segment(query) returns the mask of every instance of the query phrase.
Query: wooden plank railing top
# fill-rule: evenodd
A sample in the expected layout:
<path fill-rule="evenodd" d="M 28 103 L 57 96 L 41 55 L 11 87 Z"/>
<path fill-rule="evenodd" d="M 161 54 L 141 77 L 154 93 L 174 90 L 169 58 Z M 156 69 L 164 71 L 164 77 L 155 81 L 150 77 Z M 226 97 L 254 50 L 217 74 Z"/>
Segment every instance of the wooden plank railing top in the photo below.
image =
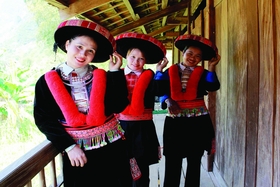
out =
<path fill-rule="evenodd" d="M 24 186 L 30 182 L 32 178 L 34 178 L 40 171 L 44 169 L 45 166 L 55 158 L 58 154 L 59 153 L 54 147 L 47 139 L 40 144 L 21 157 L 13 163 L 4 169 L 0 172 L 0 187 L 7 187 Z"/>

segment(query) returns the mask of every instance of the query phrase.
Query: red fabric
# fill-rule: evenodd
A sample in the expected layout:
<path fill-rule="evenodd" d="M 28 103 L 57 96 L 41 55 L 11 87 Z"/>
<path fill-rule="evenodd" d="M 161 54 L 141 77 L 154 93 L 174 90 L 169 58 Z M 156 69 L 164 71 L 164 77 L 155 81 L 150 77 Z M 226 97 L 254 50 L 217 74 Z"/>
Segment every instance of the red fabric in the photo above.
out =
<path fill-rule="evenodd" d="M 71 96 L 66 89 L 62 81 L 57 72 L 53 70 L 46 73 L 45 78 L 48 86 L 55 100 L 59 106 L 62 111 L 66 121 L 67 126 L 73 127 L 98 126 L 104 124 L 106 117 L 104 113 L 105 109 L 104 103 L 104 99 L 106 87 L 106 71 L 99 69 L 93 71 L 94 78 L 93 78 L 91 94 L 90 95 L 90 107 L 88 115 L 82 114 L 84 113 L 79 112 L 77 107 Z"/>
<path fill-rule="evenodd" d="M 171 98 L 176 101 L 183 100 L 192 100 L 196 99 L 197 95 L 197 89 L 200 78 L 204 70 L 203 67 L 199 66 L 196 67 L 190 76 L 188 83 L 186 87 L 186 91 L 184 92 L 182 92 L 181 78 L 180 79 L 179 71 L 179 67 L 176 65 L 174 65 L 169 68 L 170 85 L 171 89 Z"/>
<path fill-rule="evenodd" d="M 104 103 L 106 88 L 106 73 L 105 71 L 100 69 L 97 69 L 93 71 L 94 78 L 93 76 L 93 78 L 92 87 L 90 97 L 90 106 L 88 115 L 86 123 L 89 124 L 94 124 L 94 126 L 98 126 L 104 124 L 104 123 L 106 119 L 105 112 L 105 107 Z"/>
<path fill-rule="evenodd" d="M 134 87 L 130 103 L 122 113 L 125 114 L 138 115 L 143 113 L 144 111 L 144 100 L 145 92 L 149 84 L 152 79 L 154 74 L 153 73 L 151 70 L 145 70 L 139 77 L 139 78 Z"/>

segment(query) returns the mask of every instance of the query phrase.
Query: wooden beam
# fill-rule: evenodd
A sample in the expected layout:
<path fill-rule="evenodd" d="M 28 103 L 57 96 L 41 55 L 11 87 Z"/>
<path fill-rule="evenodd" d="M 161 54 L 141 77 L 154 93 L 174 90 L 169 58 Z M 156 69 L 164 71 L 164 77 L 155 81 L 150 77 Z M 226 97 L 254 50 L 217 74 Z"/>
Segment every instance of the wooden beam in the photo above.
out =
<path fill-rule="evenodd" d="M 150 9 L 154 8 L 158 10 L 158 7 L 162 5 L 159 3 L 157 4 L 155 4 L 144 9 L 139 10 L 142 12 L 149 11 L 151 12 Z"/>
<path fill-rule="evenodd" d="M 112 1 L 113 0 L 97 0 L 99 1 L 93 0 L 95 1 L 87 0 L 81 0 L 77 1 L 73 2 L 75 3 L 70 4 L 68 8 L 63 9 L 59 9 L 60 18 L 63 20 L 65 20 L 75 16 L 78 15 L 82 14 L 92 9 L 103 5 Z"/>
<path fill-rule="evenodd" d="M 163 10 L 150 15 L 150 16 L 145 17 L 140 19 L 136 21 L 126 25 L 122 27 L 117 28 L 113 30 L 111 30 L 111 32 L 114 36 L 119 34 L 130 30 L 136 27 L 138 27 L 151 22 L 155 20 L 173 13 L 181 10 L 187 8 L 187 6 L 189 2 L 189 0 L 187 1 L 181 1 L 181 2 L 176 4 L 176 5 L 171 6 Z"/>
<path fill-rule="evenodd" d="M 64 2 L 65 1 L 59 0 L 45 0 L 48 4 L 52 5 L 59 9 L 64 9 L 68 7 L 69 5 Z"/>
<path fill-rule="evenodd" d="M 104 13 L 116 8 L 117 8 L 125 3 L 122 3 L 124 2 L 114 5 L 111 5 L 111 3 L 110 3 L 110 7 L 107 8 L 101 11 L 99 10 L 98 12 L 94 13 L 94 16 L 97 16 Z M 97 7 L 92 7 L 92 9 L 96 8 Z"/>
<path fill-rule="evenodd" d="M 174 28 L 175 27 L 177 26 L 172 25 L 168 25 L 163 27 L 162 28 L 148 34 L 150 36 L 155 36 L 161 34 L 163 32 L 165 32 Z"/>
<path fill-rule="evenodd" d="M 128 10 L 123 10 L 125 11 L 119 12 L 115 14 L 110 17 L 108 17 L 104 19 L 103 19 L 99 22 L 102 23 L 110 19 L 113 19 L 114 17 L 118 17 L 118 16 L 128 12 Z"/>
<path fill-rule="evenodd" d="M 131 16 L 132 15 L 127 15 L 129 16 L 123 17 L 117 21 L 112 22 L 112 23 L 107 25 L 107 27 L 111 27 L 111 26 L 120 22 L 124 22 L 124 20 L 130 18 Z"/>
<path fill-rule="evenodd" d="M 166 32 L 165 35 L 167 37 L 178 37 L 180 34 L 180 32 Z"/>
<path fill-rule="evenodd" d="M 123 0 L 124 3 L 126 7 L 131 15 L 133 19 L 134 20 L 136 20 L 134 21 L 138 20 L 138 18 L 135 13 L 129 1 L 127 0 Z"/>
<path fill-rule="evenodd" d="M 187 24 L 189 19 L 189 16 L 176 16 L 176 17 L 168 19 L 169 22 L 169 20 L 172 21 L 177 21 L 181 22 L 185 24 Z"/>
<path fill-rule="evenodd" d="M 133 8 L 130 3 L 129 0 L 123 0 L 124 3 L 126 7 L 131 15 L 133 20 L 136 21 L 140 19 L 139 15 L 134 12 Z M 144 26 L 141 26 L 140 28 L 145 35 L 147 32 Z"/>
<path fill-rule="evenodd" d="M 168 0 L 162 0 L 162 5 L 161 3 L 162 9 L 165 9 L 166 8 L 168 4 Z"/>
<path fill-rule="evenodd" d="M 163 10 L 164 8 L 165 10 L 168 4 L 168 0 L 162 0 L 162 5 L 161 3 L 162 9 Z M 165 26 L 167 22 L 167 16 L 164 16 L 162 19 L 162 26 Z M 163 32 L 161 35 L 163 36 Z"/>
<path fill-rule="evenodd" d="M 189 19 L 188 20 L 188 34 L 191 34 L 191 21 L 193 20 Z M 188 16 L 191 17 L 192 16 L 191 13 L 191 0 L 189 1 L 188 10 Z"/>
<path fill-rule="evenodd" d="M 167 22 L 168 25 L 175 25 L 188 24 L 188 19 L 189 21 L 188 16 L 184 16 L 182 19 L 182 17 L 177 19 L 177 17 L 168 19 Z"/>

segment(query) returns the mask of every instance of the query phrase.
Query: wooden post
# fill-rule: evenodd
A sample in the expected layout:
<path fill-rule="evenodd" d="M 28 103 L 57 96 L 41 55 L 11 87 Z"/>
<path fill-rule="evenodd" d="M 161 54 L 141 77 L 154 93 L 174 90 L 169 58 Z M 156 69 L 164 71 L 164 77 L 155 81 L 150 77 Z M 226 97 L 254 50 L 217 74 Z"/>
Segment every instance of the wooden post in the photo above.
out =
<path fill-rule="evenodd" d="M 189 35 L 190 33 L 191 35 L 191 29 L 192 17 L 191 6 L 191 2 L 193 1 L 190 0 L 188 4 L 188 30 L 187 30 Z"/>
<path fill-rule="evenodd" d="M 209 18 L 209 33 L 208 33 L 210 41 L 212 41 L 214 44 L 215 42 L 215 13 L 214 0 L 208 0 Z M 210 111 L 210 115 L 214 126 L 214 129 L 216 129 L 216 118 L 215 120 L 216 112 L 216 106 L 215 108 L 216 102 L 216 94 L 215 92 L 213 93 L 209 93 L 209 95 L 208 97 L 209 101 L 208 106 Z M 211 154 L 207 156 L 207 171 L 209 172 L 213 171 L 214 153 L 211 153 Z M 212 143 L 215 144 L 215 141 Z M 211 145 L 214 146 L 216 145 Z"/>

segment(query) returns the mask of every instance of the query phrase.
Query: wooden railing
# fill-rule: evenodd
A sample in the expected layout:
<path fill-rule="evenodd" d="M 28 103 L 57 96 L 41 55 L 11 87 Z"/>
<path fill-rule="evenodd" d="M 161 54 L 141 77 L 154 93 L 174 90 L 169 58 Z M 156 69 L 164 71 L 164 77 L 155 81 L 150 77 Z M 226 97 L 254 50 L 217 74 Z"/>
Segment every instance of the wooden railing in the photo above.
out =
<path fill-rule="evenodd" d="M 0 172 L 0 187 L 32 187 L 32 184 L 37 187 L 58 187 L 63 184 L 62 167 L 62 156 L 53 146 L 48 140 L 46 140 L 31 150 L 13 163 Z M 45 175 L 45 171 L 49 170 L 50 175 Z M 35 177 L 39 177 L 37 181 L 34 181 Z M 57 171 L 60 171 L 60 174 L 57 175 Z"/>

